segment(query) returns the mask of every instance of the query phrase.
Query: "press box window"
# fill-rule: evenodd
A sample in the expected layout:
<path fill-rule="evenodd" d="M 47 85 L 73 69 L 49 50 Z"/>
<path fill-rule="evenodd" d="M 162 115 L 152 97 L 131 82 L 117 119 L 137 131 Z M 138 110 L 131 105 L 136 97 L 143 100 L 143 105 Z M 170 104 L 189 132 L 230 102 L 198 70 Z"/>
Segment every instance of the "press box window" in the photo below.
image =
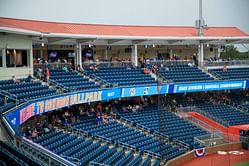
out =
<path fill-rule="evenodd" d="M 7 50 L 6 51 L 6 63 L 7 67 L 27 67 L 28 65 L 28 50 L 23 50 L 13 49 L 9 49 Z"/>

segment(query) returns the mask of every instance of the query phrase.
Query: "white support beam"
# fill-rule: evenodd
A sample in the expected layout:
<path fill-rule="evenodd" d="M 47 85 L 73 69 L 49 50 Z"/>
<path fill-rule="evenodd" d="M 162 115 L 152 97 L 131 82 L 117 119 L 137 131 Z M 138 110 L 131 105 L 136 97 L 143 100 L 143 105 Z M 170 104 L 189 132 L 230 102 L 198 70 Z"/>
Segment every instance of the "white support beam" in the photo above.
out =
<path fill-rule="evenodd" d="M 133 39 L 132 44 L 140 44 L 149 40 L 134 40 Z"/>
<path fill-rule="evenodd" d="M 111 45 L 112 44 L 123 41 L 123 39 L 110 39 L 106 41 L 108 42 L 107 43 Z"/>
<path fill-rule="evenodd" d="M 81 44 L 78 44 L 78 51 L 79 55 L 78 59 L 79 57 L 78 61 L 79 60 L 78 64 L 79 64 L 81 68 L 82 66 L 82 48 Z"/>
<path fill-rule="evenodd" d="M 137 67 L 138 65 L 138 57 L 137 59 L 138 49 L 137 44 L 134 44 L 132 47 L 132 51 L 131 60 L 132 64 Z"/>
<path fill-rule="evenodd" d="M 48 43 L 52 43 L 50 44 L 57 42 L 65 40 L 67 38 L 63 38 L 55 37 L 53 38 L 48 38 Z"/>
<path fill-rule="evenodd" d="M 204 55 L 204 45 L 200 40 L 200 43 L 198 47 L 198 60 L 199 64 L 202 64 L 203 63 Z"/>
<path fill-rule="evenodd" d="M 217 49 L 217 59 L 220 59 L 221 50 L 219 46 Z"/>

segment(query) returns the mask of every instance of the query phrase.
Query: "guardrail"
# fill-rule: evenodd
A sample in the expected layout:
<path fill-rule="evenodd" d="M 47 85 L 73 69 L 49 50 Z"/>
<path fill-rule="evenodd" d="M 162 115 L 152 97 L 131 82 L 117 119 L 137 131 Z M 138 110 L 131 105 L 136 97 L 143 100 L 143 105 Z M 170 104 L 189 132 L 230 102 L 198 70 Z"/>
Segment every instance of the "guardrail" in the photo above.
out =
<path fill-rule="evenodd" d="M 173 65 L 177 65 L 175 64 L 180 65 L 186 65 L 190 63 L 192 63 L 195 61 L 191 60 L 153 60 L 149 61 L 150 64 L 157 65 L 159 67 L 160 67 L 162 63 L 165 68 L 165 64 L 167 66 Z"/>
<path fill-rule="evenodd" d="M 212 133 L 204 135 L 194 137 L 194 141 L 195 141 L 207 147 L 215 146 L 229 143 L 233 143 L 242 142 L 249 138 L 245 137 L 226 133 L 219 132 L 215 132 L 213 133 Z"/>
<path fill-rule="evenodd" d="M 47 67 L 51 70 L 51 69 L 54 70 L 59 70 L 63 68 L 65 66 L 69 68 L 71 68 L 72 64 L 70 63 L 63 63 L 56 62 L 52 63 L 45 63 L 33 64 L 34 71 L 39 68 L 44 69 Z"/>
<path fill-rule="evenodd" d="M 233 60 L 229 61 L 205 61 L 201 64 L 206 67 L 217 66 L 225 66 L 223 65 L 230 66 L 248 66 L 249 64 L 249 60 Z"/>
<path fill-rule="evenodd" d="M 134 65 L 129 61 L 121 61 L 123 62 L 115 61 L 103 61 L 97 62 L 90 61 L 82 63 L 82 67 L 84 68 L 88 68 L 92 66 L 96 66 L 101 68 L 116 67 L 131 67 Z"/>
<path fill-rule="evenodd" d="M 5 97 L 9 98 L 15 101 L 16 103 L 17 106 L 19 103 L 19 101 L 16 95 L 14 94 L 12 94 L 4 90 L 0 89 L 0 94 Z"/>
<path fill-rule="evenodd" d="M 90 163 L 89 161 L 89 166 L 110 166 L 105 164 L 92 161 Z"/>

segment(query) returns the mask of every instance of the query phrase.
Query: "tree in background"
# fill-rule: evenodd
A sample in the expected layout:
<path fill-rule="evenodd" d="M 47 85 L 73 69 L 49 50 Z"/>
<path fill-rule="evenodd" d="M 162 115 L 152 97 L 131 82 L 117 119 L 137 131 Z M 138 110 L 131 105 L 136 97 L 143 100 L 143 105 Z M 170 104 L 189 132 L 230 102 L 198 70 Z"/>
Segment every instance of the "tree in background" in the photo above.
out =
<path fill-rule="evenodd" d="M 249 59 L 249 53 L 247 52 L 239 52 L 237 48 L 233 45 L 226 45 L 222 52 L 221 53 L 221 57 L 223 60 L 234 59 L 241 59 L 241 60 L 245 59 Z"/>

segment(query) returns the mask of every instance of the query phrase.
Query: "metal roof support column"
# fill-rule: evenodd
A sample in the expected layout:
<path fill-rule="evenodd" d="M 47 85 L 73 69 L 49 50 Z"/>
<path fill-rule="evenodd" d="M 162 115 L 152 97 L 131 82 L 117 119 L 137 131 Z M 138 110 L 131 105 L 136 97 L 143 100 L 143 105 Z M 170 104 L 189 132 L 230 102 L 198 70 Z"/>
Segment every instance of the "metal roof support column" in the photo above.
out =
<path fill-rule="evenodd" d="M 78 44 L 78 49 L 77 47 L 78 51 L 78 66 L 79 64 L 81 68 L 82 66 L 82 46 L 79 42 Z"/>
<path fill-rule="evenodd" d="M 132 51 L 131 60 L 132 64 L 137 67 L 138 65 L 138 60 L 137 56 L 138 52 L 137 44 L 134 44 L 132 47 Z"/>
<path fill-rule="evenodd" d="M 34 71 L 33 62 L 33 49 L 31 45 L 31 49 L 28 51 L 30 52 L 29 55 L 29 65 L 27 66 L 29 66 L 31 70 L 30 69 L 29 74 L 33 76 Z"/>
<path fill-rule="evenodd" d="M 170 49 L 170 54 L 169 52 L 170 56 L 170 60 L 174 59 L 173 58 L 173 49 Z"/>
<path fill-rule="evenodd" d="M 198 59 L 199 65 L 202 65 L 204 57 L 203 53 L 204 55 L 204 43 L 200 41 L 200 43 L 198 49 Z"/>
<path fill-rule="evenodd" d="M 220 59 L 221 50 L 219 46 L 217 49 L 217 59 Z"/>

